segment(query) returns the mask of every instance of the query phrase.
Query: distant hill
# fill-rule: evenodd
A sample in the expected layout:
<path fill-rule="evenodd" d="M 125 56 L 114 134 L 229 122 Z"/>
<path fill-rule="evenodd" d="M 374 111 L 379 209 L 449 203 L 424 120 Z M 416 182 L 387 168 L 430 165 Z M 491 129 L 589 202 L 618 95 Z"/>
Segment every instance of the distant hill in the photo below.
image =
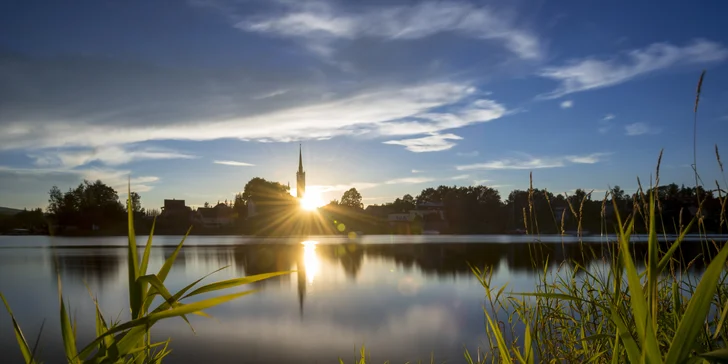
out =
<path fill-rule="evenodd" d="M 4 207 L 0 207 L 0 215 L 13 215 L 18 213 L 22 211 L 23 210 L 17 209 Z"/>

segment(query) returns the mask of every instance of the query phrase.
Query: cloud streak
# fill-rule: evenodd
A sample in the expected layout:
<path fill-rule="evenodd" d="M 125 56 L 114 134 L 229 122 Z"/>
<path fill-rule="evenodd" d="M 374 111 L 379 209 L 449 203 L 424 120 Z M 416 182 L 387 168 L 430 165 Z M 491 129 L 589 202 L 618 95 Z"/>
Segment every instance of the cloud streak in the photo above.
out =
<path fill-rule="evenodd" d="M 231 166 L 237 166 L 244 167 L 255 166 L 255 164 L 245 163 L 246 162 L 232 161 L 222 161 L 216 160 L 212 163 L 217 164 Z"/>
<path fill-rule="evenodd" d="M 462 138 L 454 134 L 436 134 L 426 137 L 409 139 L 393 140 L 382 142 L 386 144 L 403 146 L 408 150 L 416 153 L 441 151 L 449 149 L 457 144 L 449 140 L 461 140 Z"/>
<path fill-rule="evenodd" d="M 35 164 L 40 167 L 57 167 L 72 168 L 86 165 L 93 162 L 100 162 L 107 165 L 114 166 L 122 165 L 141 160 L 190 159 L 198 158 L 196 156 L 169 150 L 148 148 L 144 149 L 138 149 L 124 148 L 117 146 L 109 146 L 86 149 L 58 151 L 46 151 L 27 155 L 35 160 Z"/>
<path fill-rule="evenodd" d="M 600 162 L 611 153 L 593 153 L 588 155 L 572 155 L 553 157 L 530 157 L 526 159 L 505 159 L 473 164 L 456 166 L 456 169 L 460 171 L 477 170 L 527 170 L 564 167 L 570 164 L 594 164 Z"/>
<path fill-rule="evenodd" d="M 561 66 L 546 67 L 539 72 L 539 76 L 557 81 L 559 85 L 555 90 L 539 97 L 550 99 L 577 92 L 607 87 L 623 83 L 640 76 L 683 64 L 694 64 L 723 61 L 728 58 L 728 50 L 721 44 L 703 39 L 696 39 L 683 46 L 678 46 L 668 43 L 655 43 L 641 49 L 635 49 L 618 56 L 604 59 L 590 58 L 572 60 Z"/>
<path fill-rule="evenodd" d="M 648 134 L 659 134 L 662 130 L 659 128 L 650 126 L 649 124 L 642 122 L 636 122 L 638 123 L 629 124 L 625 126 L 625 135 L 630 136 L 636 136 Z"/>
<path fill-rule="evenodd" d="M 385 6 L 355 10 L 339 9 L 325 3 L 308 3 L 290 2 L 283 13 L 250 16 L 236 23 L 235 27 L 241 30 L 303 40 L 310 50 L 323 56 L 330 56 L 334 51 L 336 41 L 375 38 L 393 41 L 403 41 L 419 39 L 445 33 L 454 33 L 468 38 L 496 41 L 521 59 L 530 60 L 540 59 L 543 55 L 543 49 L 537 36 L 533 33 L 516 26 L 512 18 L 496 11 L 490 7 L 479 7 L 465 2 L 443 1 L 429 1 L 406 6 Z"/>

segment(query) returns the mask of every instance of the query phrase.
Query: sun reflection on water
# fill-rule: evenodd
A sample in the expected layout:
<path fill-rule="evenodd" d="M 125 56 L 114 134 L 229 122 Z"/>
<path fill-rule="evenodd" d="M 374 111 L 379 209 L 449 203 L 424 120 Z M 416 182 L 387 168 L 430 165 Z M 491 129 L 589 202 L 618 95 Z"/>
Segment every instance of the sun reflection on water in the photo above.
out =
<path fill-rule="evenodd" d="M 306 277 L 309 284 L 312 284 L 316 275 L 319 273 L 320 267 L 320 263 L 319 258 L 316 252 L 316 245 L 319 243 L 316 241 L 305 241 L 300 244 L 304 245 L 304 254 L 303 258 Z"/>

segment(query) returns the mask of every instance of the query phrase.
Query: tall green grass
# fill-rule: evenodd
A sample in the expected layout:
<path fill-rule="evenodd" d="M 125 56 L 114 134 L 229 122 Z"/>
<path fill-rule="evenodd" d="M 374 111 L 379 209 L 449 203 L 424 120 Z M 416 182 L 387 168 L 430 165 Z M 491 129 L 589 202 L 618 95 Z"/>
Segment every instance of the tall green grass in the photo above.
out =
<path fill-rule="evenodd" d="M 697 211 L 687 225 L 679 225 L 681 233 L 664 250 L 659 247 L 658 225 L 665 231 L 657 198 L 662 151 L 658 159 L 654 186 L 646 192 L 640 186 L 633 202 L 633 213 L 623 219 L 613 198 L 617 243 L 602 251 L 595 251 L 582 244 L 582 253 L 602 257 L 602 264 L 584 268 L 577 261 L 563 262 L 556 272 L 550 272 L 547 264 L 539 275 L 535 291 L 526 293 L 504 292 L 507 288 L 491 286 L 492 270 L 470 267 L 487 293 L 483 310 L 487 321 L 486 334 L 489 349 L 475 361 L 469 351 L 464 351 L 467 363 L 532 363 L 537 362 L 622 363 L 653 363 L 728 362 L 728 271 L 725 266 L 728 255 L 728 242 L 719 243 L 708 239 L 705 233 L 703 207 L 706 197 L 700 194 L 701 179 L 694 160 Z M 699 279 L 689 269 L 698 261 L 684 262 L 680 254 L 683 240 L 694 224 L 701 234 L 702 260 L 707 267 Z M 643 223 L 648 231 L 647 254 L 644 262 L 638 262 L 632 254 L 631 236 L 636 223 Z M 705 72 L 702 72 L 698 82 L 694 111 L 694 149 L 697 149 L 697 113 L 700 94 Z M 718 197 L 721 204 L 720 227 L 728 227 L 726 216 L 726 202 L 720 184 L 716 181 Z M 580 219 L 582 213 L 569 203 L 570 211 Z M 720 172 L 724 173 L 717 146 L 715 150 Z M 604 210 L 609 195 L 605 195 L 602 205 Z"/>
<path fill-rule="evenodd" d="M 160 363 L 171 351 L 169 345 L 170 339 L 160 342 L 152 342 L 151 329 L 159 321 L 179 316 L 192 328 L 187 316 L 192 315 L 208 316 L 205 310 L 255 292 L 255 290 L 224 294 L 196 301 L 190 300 L 201 294 L 215 292 L 244 285 L 291 272 L 278 272 L 225 280 L 201 286 L 197 285 L 215 271 L 191 283 L 173 294 L 166 287 L 164 283 L 179 253 L 183 247 L 188 232 L 156 274 L 147 272 L 152 245 L 154 224 L 147 240 L 141 258 L 138 253 L 134 227 L 131 194 L 127 200 L 128 214 L 128 279 L 130 320 L 123 322 L 112 322 L 107 320 L 102 313 L 96 298 L 89 292 L 95 305 L 95 339 L 83 346 L 78 345 L 76 338 L 77 328 L 75 323 L 72 319 L 63 296 L 60 275 L 58 275 L 58 291 L 61 331 L 66 361 L 73 364 L 88 363 Z M 31 346 L 21 329 L 6 299 L 0 292 L 0 296 L 11 319 L 18 346 L 26 364 L 41 362 L 36 356 L 38 340 Z"/>
<path fill-rule="evenodd" d="M 466 362 L 529 363 L 542 362 L 619 363 L 681 363 L 699 361 L 728 362 L 726 317 L 728 313 L 728 293 L 726 263 L 728 256 L 728 243 L 721 247 L 715 242 L 705 249 L 704 259 L 709 262 L 699 281 L 688 271 L 694 262 L 685 265 L 676 255 L 688 229 L 699 217 L 690 222 L 679 237 L 664 251 L 660 249 L 656 227 L 659 222 L 654 195 L 649 195 L 647 222 L 649 226 L 648 251 L 643 270 L 638 270 L 639 264 L 632 255 L 631 236 L 635 222 L 635 215 L 623 221 L 617 212 L 618 243 L 606 251 L 592 251 L 586 248 L 585 254 L 603 255 L 603 263 L 590 267 L 584 267 L 575 262 L 566 262 L 555 272 L 549 272 L 547 265 L 540 274 L 535 291 L 526 293 L 505 292 L 507 287 L 492 287 L 491 282 L 492 270 L 471 267 L 486 292 L 484 312 L 487 321 L 486 334 L 489 349 L 481 359 L 477 361 L 466 351 Z"/>

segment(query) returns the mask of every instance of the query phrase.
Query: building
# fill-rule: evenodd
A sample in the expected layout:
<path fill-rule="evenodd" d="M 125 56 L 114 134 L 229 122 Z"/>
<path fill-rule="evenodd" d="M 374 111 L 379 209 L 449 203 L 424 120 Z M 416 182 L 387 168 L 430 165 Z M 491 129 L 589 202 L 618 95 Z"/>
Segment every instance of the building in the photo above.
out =
<path fill-rule="evenodd" d="M 185 200 L 165 199 L 161 214 L 160 213 L 160 218 L 189 218 L 191 213 L 191 208 L 185 205 Z"/>
<path fill-rule="evenodd" d="M 448 229 L 448 223 L 445 216 L 443 203 L 429 202 L 425 202 L 416 205 L 415 209 L 402 213 L 392 213 L 388 214 L 387 218 L 389 225 L 397 231 L 409 233 L 409 228 L 415 221 L 420 220 L 422 227 L 425 231 L 442 231 Z"/>
<path fill-rule="evenodd" d="M 234 212 L 232 208 L 227 205 L 219 202 L 215 207 L 209 208 L 202 207 L 197 209 L 195 218 L 202 223 L 205 228 L 218 228 L 231 225 L 233 222 L 233 218 Z"/>
<path fill-rule="evenodd" d="M 297 198 L 303 198 L 305 194 L 306 183 L 306 179 L 305 172 L 303 169 L 302 160 L 302 152 L 300 144 L 299 147 L 299 166 L 296 175 L 297 186 L 296 184 L 297 192 Z"/>

